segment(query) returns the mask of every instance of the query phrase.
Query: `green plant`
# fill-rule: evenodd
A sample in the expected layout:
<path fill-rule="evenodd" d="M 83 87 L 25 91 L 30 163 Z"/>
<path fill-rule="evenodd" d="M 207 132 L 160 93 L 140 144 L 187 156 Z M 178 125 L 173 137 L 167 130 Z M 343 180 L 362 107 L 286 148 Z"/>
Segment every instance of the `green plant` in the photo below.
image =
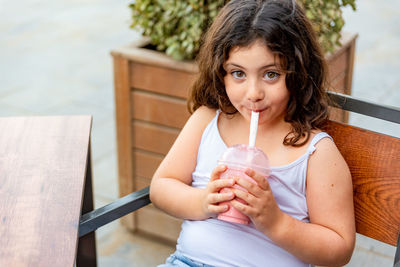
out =
<path fill-rule="evenodd" d="M 202 35 L 218 13 L 219 9 L 224 5 L 224 0 L 216 0 L 212 1 L 202 0 L 189 0 L 185 1 L 173 0 L 136 0 L 128 6 L 131 8 L 133 21 L 131 27 L 141 30 L 143 35 L 149 37 L 152 45 L 156 46 L 157 50 L 164 51 L 169 55 L 178 60 L 187 59 L 193 59 L 197 53 L 199 49 L 200 40 Z M 325 52 L 331 52 L 338 45 L 340 45 L 341 30 L 344 25 L 344 21 L 342 15 L 342 7 L 349 5 L 355 10 L 355 0 L 299 0 L 304 7 L 308 18 L 312 21 L 320 42 Z"/>
<path fill-rule="evenodd" d="M 325 52 L 332 52 L 336 46 L 340 45 L 341 31 L 345 23 L 342 14 L 342 8 L 348 5 L 355 11 L 356 9 L 355 0 L 301 0 L 302 3 L 307 16 L 312 22 L 320 43 Z"/>

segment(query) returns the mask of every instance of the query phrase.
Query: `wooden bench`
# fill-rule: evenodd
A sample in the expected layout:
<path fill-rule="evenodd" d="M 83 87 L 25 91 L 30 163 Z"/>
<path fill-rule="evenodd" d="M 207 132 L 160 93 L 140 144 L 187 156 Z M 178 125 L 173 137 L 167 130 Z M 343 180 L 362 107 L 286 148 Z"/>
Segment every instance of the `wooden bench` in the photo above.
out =
<path fill-rule="evenodd" d="M 328 125 L 327 132 L 331 135 L 350 168 L 353 181 L 356 229 L 358 233 L 393 246 L 397 246 L 394 262 L 394 267 L 400 267 L 400 157 L 400 138 L 386 135 L 363 129 L 346 124 L 330 121 Z M 149 196 L 149 187 L 128 195 L 112 203 L 82 216 L 80 222 L 79 237 L 83 236 L 94 231 L 99 227 L 138 209 L 150 203 Z M 367 102 L 350 96 L 329 92 L 329 96 L 337 103 L 338 108 L 400 124 L 400 108 L 389 107 Z"/>

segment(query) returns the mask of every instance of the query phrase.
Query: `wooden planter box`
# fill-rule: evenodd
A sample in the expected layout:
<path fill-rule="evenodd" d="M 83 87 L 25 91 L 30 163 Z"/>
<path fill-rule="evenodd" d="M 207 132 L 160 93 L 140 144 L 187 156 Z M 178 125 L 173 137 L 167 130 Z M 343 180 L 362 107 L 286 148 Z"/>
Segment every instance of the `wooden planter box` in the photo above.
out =
<path fill-rule="evenodd" d="M 197 71 L 197 66 L 192 62 L 175 61 L 164 54 L 139 47 L 143 44 L 134 44 L 113 50 L 115 91 L 119 186 L 120 197 L 124 196 L 149 185 L 153 174 L 173 143 L 181 129 L 190 115 L 186 107 L 186 100 L 191 83 L 194 79 Z M 181 221 L 165 214 L 150 205 L 135 213 L 125 216 L 122 221 L 125 226 L 132 230 L 137 230 L 170 241 L 175 242 L 179 232 Z M 337 92 L 351 94 L 352 76 L 356 35 L 345 35 L 343 39 L 343 46 L 327 58 L 329 65 L 329 75 L 332 86 Z M 335 111 L 333 115 L 337 121 L 347 121 L 347 113 Z"/>

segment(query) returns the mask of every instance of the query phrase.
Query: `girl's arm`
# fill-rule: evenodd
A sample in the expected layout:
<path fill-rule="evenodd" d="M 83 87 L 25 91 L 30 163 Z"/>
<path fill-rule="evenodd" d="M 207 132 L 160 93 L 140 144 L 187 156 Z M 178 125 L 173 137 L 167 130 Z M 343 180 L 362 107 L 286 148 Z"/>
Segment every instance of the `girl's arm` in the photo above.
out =
<path fill-rule="evenodd" d="M 233 205 L 251 218 L 259 230 L 263 232 L 278 245 L 303 261 L 314 265 L 333 266 L 342 266 L 350 260 L 354 248 L 355 238 L 355 225 L 352 184 L 351 176 L 347 165 L 334 143 L 326 138 L 317 143 L 317 148 L 309 160 L 307 175 L 307 185 L 306 194 L 309 213 L 310 223 L 304 223 L 288 215 L 280 210 L 275 201 L 267 180 L 249 169 L 249 173 L 259 184 L 254 185 L 244 180 L 239 180 L 238 183 L 249 191 L 249 195 L 235 189 L 235 194 L 250 204 L 244 205 L 236 201 L 231 201 Z"/>
<path fill-rule="evenodd" d="M 206 189 L 193 188 L 191 185 L 192 181 L 192 173 L 196 167 L 198 150 L 200 143 L 202 134 L 205 128 L 215 115 L 215 110 L 204 107 L 200 107 L 191 116 L 168 153 L 154 174 L 150 187 L 150 198 L 153 204 L 171 215 L 179 218 L 186 219 L 199 220 L 208 218 L 219 212 L 225 211 L 228 207 L 216 205 L 221 201 L 229 201 L 234 197 L 233 193 L 217 194 L 221 188 L 233 185 L 233 180 L 218 179 L 220 174 L 226 169 L 222 166 L 218 166 L 213 172 L 209 183 Z"/>

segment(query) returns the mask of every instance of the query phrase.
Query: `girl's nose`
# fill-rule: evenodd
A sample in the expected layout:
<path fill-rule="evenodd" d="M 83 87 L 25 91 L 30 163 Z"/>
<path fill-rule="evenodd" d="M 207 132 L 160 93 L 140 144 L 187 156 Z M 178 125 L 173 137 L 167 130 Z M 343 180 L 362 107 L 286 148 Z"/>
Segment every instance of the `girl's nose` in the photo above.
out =
<path fill-rule="evenodd" d="M 252 102 L 257 102 L 262 100 L 265 96 L 265 94 L 263 90 L 261 85 L 256 81 L 249 81 L 249 83 L 247 95 L 248 100 Z"/>

